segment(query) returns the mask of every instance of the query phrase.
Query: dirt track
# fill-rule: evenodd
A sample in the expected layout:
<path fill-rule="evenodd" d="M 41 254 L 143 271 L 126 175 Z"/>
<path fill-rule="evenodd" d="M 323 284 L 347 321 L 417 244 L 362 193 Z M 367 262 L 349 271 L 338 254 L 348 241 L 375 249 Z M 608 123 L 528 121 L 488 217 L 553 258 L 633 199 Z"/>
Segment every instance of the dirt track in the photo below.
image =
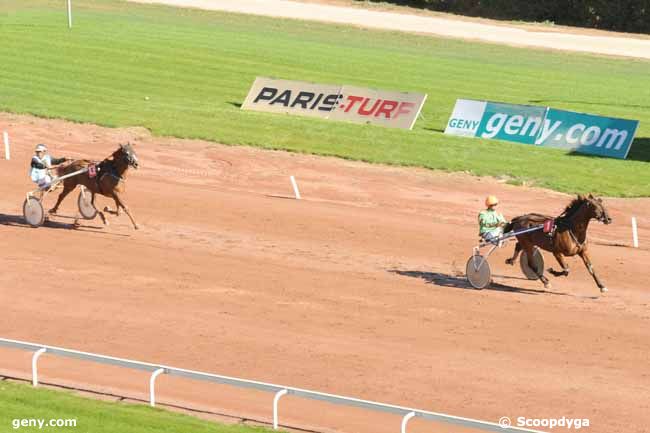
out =
<path fill-rule="evenodd" d="M 336 2 L 325 0 L 297 1 L 277 0 L 129 0 L 141 3 L 158 3 L 186 7 L 305 20 L 314 20 L 366 27 L 409 32 L 519 46 L 561 50 L 650 59 L 650 39 L 643 35 L 635 35 L 601 31 L 575 30 L 565 27 L 540 26 L 503 24 L 495 21 L 460 18 L 449 14 L 412 14 L 412 9 L 402 8 L 397 11 L 368 10 L 360 7 L 341 6 Z"/>
<path fill-rule="evenodd" d="M 510 249 L 498 253 L 492 261 L 497 284 L 492 290 L 470 290 L 461 275 L 476 236 L 475 215 L 488 191 L 501 197 L 507 217 L 534 210 L 557 214 L 570 197 L 557 193 L 508 186 L 492 180 L 414 169 L 388 168 L 332 159 L 152 137 L 143 129 L 111 129 L 0 113 L 0 129 L 11 131 L 13 160 L 0 162 L 2 181 L 0 200 L 0 295 L 5 309 L 0 318 L 0 336 L 308 388 L 495 421 L 504 416 L 590 418 L 592 432 L 646 432 L 650 410 L 650 358 L 647 341 L 650 312 L 649 280 L 650 200 L 605 200 L 616 222 L 608 228 L 595 223 L 591 229 L 594 265 L 612 292 L 602 298 L 582 264 L 571 259 L 572 276 L 553 280 L 553 290 L 546 293 L 538 283 L 522 280 L 519 270 L 502 264 Z M 106 229 L 95 220 L 74 231 L 66 219 L 35 230 L 22 224 L 21 203 L 30 186 L 26 167 L 35 142 L 47 142 L 54 155 L 101 158 L 126 139 L 135 140 L 143 167 L 129 177 L 127 202 L 144 229 L 133 232 L 126 217 L 114 218 Z M 400 419 L 287 400 L 282 409 L 283 422 L 365 433 L 397 431 Z M 271 398 L 162 377 L 159 398 L 269 416 Z M 146 375 L 61 361 L 44 356 L 42 371 L 46 378 L 106 386 L 144 396 Z M 29 354 L 2 350 L 2 371 L 28 373 Z M 639 217 L 642 250 L 603 244 L 629 242 L 629 215 Z M 298 179 L 304 201 L 291 200 L 290 174 Z M 409 431 L 430 431 L 431 425 L 417 421 Z M 72 214 L 75 200 L 68 200 L 65 212 Z"/>

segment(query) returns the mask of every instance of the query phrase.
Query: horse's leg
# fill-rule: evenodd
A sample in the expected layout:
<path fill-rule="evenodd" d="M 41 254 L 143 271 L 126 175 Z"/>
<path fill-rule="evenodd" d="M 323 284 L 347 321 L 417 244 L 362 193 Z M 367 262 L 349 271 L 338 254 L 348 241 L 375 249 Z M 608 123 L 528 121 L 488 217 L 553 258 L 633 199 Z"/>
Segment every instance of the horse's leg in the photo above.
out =
<path fill-rule="evenodd" d="M 583 261 L 587 269 L 594 279 L 602 294 L 608 291 L 608 289 L 602 283 L 599 279 L 594 270 L 588 253 L 586 249 L 584 249 L 578 253 Z"/>
<path fill-rule="evenodd" d="M 120 216 L 120 206 L 116 198 L 114 197 L 113 197 L 115 201 L 115 211 L 111 210 L 108 206 L 105 206 L 104 211 L 111 214 L 118 216 Z"/>
<path fill-rule="evenodd" d="M 62 192 L 60 194 L 54 207 L 49 210 L 50 215 L 51 214 L 56 214 L 60 205 L 65 198 L 69 193 L 73 191 L 76 186 L 76 184 L 72 184 L 70 183 L 64 182 L 64 188 Z"/>
<path fill-rule="evenodd" d="M 568 276 L 569 274 L 569 267 L 566 263 L 561 253 L 557 252 L 553 252 L 553 254 L 563 270 L 562 272 L 555 271 L 553 268 L 549 269 L 549 273 L 550 272 L 555 276 Z"/>
<path fill-rule="evenodd" d="M 522 249 L 521 245 L 518 241 L 515 246 L 514 252 L 512 257 L 508 259 L 506 259 L 506 264 L 513 265 L 515 261 L 520 253 Z"/>
<path fill-rule="evenodd" d="M 113 197 L 118 207 L 122 207 L 130 219 L 134 227 L 135 230 L 139 229 L 139 227 L 131 213 L 129 209 L 121 198 L 117 192 L 113 192 Z"/>
<path fill-rule="evenodd" d="M 111 191 L 109 197 L 112 197 L 115 203 L 115 211 L 112 210 L 107 206 L 104 207 L 104 212 L 117 216 L 121 215 L 120 214 L 120 203 L 115 190 L 117 185 L 110 184 L 110 178 L 103 178 L 108 182 L 105 182 L 105 190 Z"/>
<path fill-rule="evenodd" d="M 92 193 L 91 200 L 92 205 L 97 209 L 97 211 L 104 225 L 109 225 L 108 221 L 106 217 L 103 212 L 96 208 L 95 204 L 96 194 L 94 193 Z"/>

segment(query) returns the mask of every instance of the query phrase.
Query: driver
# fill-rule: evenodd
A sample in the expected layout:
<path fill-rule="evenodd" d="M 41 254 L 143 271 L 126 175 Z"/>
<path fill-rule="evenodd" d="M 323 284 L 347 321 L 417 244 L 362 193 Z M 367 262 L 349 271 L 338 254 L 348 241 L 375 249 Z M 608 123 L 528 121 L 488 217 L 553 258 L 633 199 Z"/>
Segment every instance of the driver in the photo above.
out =
<path fill-rule="evenodd" d="M 506 224 L 506 220 L 501 213 L 497 212 L 496 208 L 499 202 L 498 198 L 493 195 L 489 195 L 486 199 L 485 204 L 487 209 L 481 211 L 478 216 L 479 228 L 479 236 L 487 242 L 492 242 L 499 238 L 503 233 L 503 228 Z"/>
<path fill-rule="evenodd" d="M 37 184 L 40 189 L 46 189 L 51 185 L 52 179 L 48 171 L 52 166 L 60 164 L 68 160 L 68 158 L 52 158 L 47 152 L 47 147 L 43 144 L 38 144 L 35 149 L 35 154 L 32 156 L 30 168 L 30 174 L 31 180 Z"/>

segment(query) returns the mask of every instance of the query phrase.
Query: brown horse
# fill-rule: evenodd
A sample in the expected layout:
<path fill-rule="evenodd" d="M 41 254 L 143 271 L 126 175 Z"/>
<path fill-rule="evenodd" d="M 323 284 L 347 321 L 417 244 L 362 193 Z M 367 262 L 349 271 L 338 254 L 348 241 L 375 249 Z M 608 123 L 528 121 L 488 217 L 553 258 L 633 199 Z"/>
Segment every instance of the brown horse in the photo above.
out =
<path fill-rule="evenodd" d="M 82 185 L 90 191 L 92 195 L 91 201 L 94 207 L 96 193 L 111 198 L 115 201 L 116 208 L 114 212 L 106 206 L 103 211 L 119 216 L 121 207 L 126 212 L 136 230 L 139 228 L 131 212 L 124 202 L 122 195 L 125 189 L 126 174 L 130 166 L 137 169 L 139 165 L 138 159 L 131 143 L 119 147 L 113 154 L 96 165 L 97 173 L 95 177 L 91 178 L 88 173 L 82 173 L 63 180 L 63 191 L 60 193 L 56 205 L 48 212 L 55 215 L 61 203 L 69 193 L 73 191 L 78 185 Z M 88 167 L 95 162 L 88 160 L 76 160 L 61 169 L 58 175 L 62 176 Z M 103 223 L 108 224 L 103 212 L 98 211 Z"/>
<path fill-rule="evenodd" d="M 605 224 L 610 224 L 612 221 L 600 198 L 597 198 L 590 194 L 589 196 L 580 195 L 569 204 L 561 215 L 555 219 L 555 230 L 548 234 L 540 230 L 522 234 L 517 237 L 517 243 L 512 257 L 506 260 L 506 263 L 512 265 L 522 249 L 526 252 L 529 265 L 536 272 L 546 288 L 550 287 L 549 280 L 543 275 L 544 269 L 537 269 L 533 260 L 534 247 L 536 246 L 552 253 L 562 268 L 561 272 L 548 269 L 555 276 L 568 276 L 569 268 L 563 257 L 579 255 L 583 261 L 587 269 L 594 279 L 601 292 L 607 292 L 606 288 L 597 276 L 592 265 L 588 252 L 587 231 L 590 220 L 595 219 Z M 505 226 L 504 231 L 519 230 L 537 226 L 552 218 L 541 214 L 527 214 L 515 218 Z"/>

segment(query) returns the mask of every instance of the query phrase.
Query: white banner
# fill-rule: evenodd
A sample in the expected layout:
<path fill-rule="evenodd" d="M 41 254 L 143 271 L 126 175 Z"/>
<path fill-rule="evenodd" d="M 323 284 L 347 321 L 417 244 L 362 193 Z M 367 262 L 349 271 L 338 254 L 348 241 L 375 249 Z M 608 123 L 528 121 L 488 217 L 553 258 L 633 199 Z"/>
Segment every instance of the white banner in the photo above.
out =
<path fill-rule="evenodd" d="M 487 102 L 481 101 L 458 99 L 444 133 L 454 135 L 473 137 L 475 136 L 484 114 Z"/>
<path fill-rule="evenodd" d="M 282 113 L 359 123 L 366 123 L 404 129 L 412 129 L 426 99 L 426 94 L 384 91 L 350 86 L 326 85 L 297 81 L 280 80 L 258 77 L 254 83 L 242 105 L 242 109 L 267 112 Z"/>

